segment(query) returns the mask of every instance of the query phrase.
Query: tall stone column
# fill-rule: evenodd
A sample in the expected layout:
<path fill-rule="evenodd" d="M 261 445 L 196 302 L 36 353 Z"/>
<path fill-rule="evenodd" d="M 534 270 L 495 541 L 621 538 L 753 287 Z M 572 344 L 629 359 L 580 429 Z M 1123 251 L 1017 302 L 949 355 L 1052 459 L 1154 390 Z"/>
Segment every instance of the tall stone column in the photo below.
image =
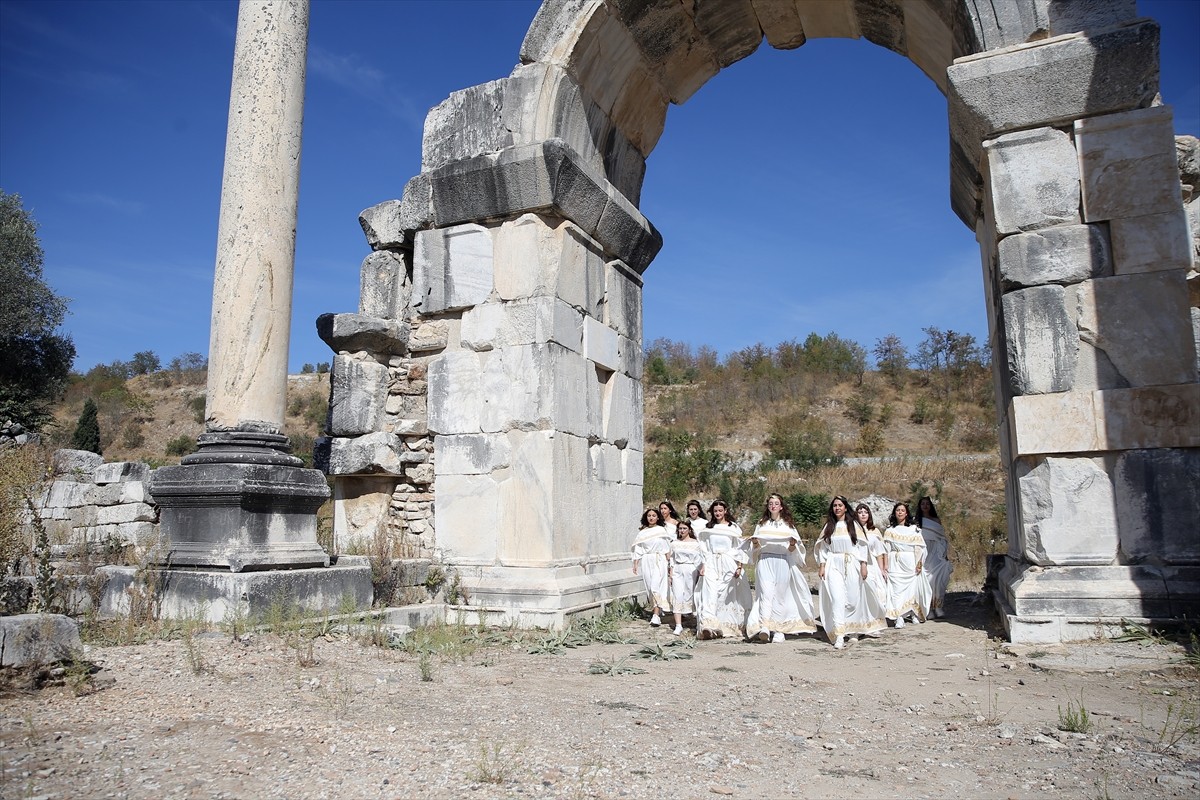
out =
<path fill-rule="evenodd" d="M 330 494 L 322 472 L 302 468 L 282 430 L 286 404 L 287 368 L 308 22 L 309 0 L 242 0 L 239 11 L 216 257 L 205 433 L 199 439 L 199 452 L 184 458 L 180 466 L 157 469 L 152 483 L 167 544 L 163 560 L 170 566 L 261 569 L 328 566 L 328 556 L 316 542 L 316 510 Z"/>
<path fill-rule="evenodd" d="M 239 8 L 219 222 L 210 343 L 206 421 L 206 430 L 281 433 L 285 409 L 306 60 L 309 0 L 244 0 Z"/>

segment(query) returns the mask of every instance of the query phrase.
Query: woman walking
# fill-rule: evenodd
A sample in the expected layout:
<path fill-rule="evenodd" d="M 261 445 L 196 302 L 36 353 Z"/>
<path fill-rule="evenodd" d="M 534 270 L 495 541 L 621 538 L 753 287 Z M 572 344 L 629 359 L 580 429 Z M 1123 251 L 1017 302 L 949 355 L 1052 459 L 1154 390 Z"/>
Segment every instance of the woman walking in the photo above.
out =
<path fill-rule="evenodd" d="M 931 589 L 930 616 L 934 618 L 941 618 L 945 616 L 945 596 L 953 569 L 953 565 L 949 560 L 949 541 L 930 497 L 924 496 L 919 499 L 916 517 L 916 524 L 920 529 L 927 549 L 924 566 L 925 571 L 928 575 Z"/>
<path fill-rule="evenodd" d="M 831 501 L 822 535 L 815 546 L 820 579 L 819 598 L 821 622 L 827 636 L 836 649 L 844 649 L 846 636 L 854 636 L 878 629 L 877 625 L 883 621 L 870 619 L 865 600 L 865 584 L 868 573 L 869 554 L 865 535 L 850 512 L 849 500 L 839 495 Z"/>
<path fill-rule="evenodd" d="M 677 637 L 682 634 L 682 615 L 695 613 L 695 589 L 698 577 L 703 574 L 704 554 L 701 546 L 694 534 L 691 523 L 687 520 L 681 520 L 676 527 L 676 540 L 669 544 L 669 566 L 671 594 L 671 606 L 675 622 L 673 632 Z"/>
<path fill-rule="evenodd" d="M 784 642 L 785 634 L 812 633 L 816 630 L 811 593 L 802 571 L 806 553 L 791 516 L 779 494 L 770 494 L 761 518 L 750 538 L 751 558 L 755 566 L 755 596 L 746 624 L 748 638 L 764 642 Z"/>
<path fill-rule="evenodd" d="M 887 552 L 889 598 L 887 612 L 887 618 L 895 620 L 895 628 L 904 628 L 906 617 L 910 616 L 914 622 L 924 623 L 929 610 L 931 592 L 928 577 L 924 571 L 926 547 L 921 529 L 914 525 L 907 502 L 896 503 L 888 519 L 889 526 L 884 535 L 884 542 Z"/>
<path fill-rule="evenodd" d="M 752 601 L 748 582 L 743 576 L 743 567 L 749 557 L 741 547 L 741 530 L 729 516 L 728 505 L 719 498 L 710 505 L 708 525 L 697 532 L 705 555 L 701 582 L 697 624 L 698 638 L 703 640 L 728 636 L 745 636 L 746 615 Z"/>
<path fill-rule="evenodd" d="M 661 611 L 670 608 L 668 581 L 668 558 L 670 543 L 670 536 L 660 522 L 659 512 L 653 508 L 647 508 L 641 518 L 641 525 L 631 547 L 634 575 L 641 575 L 648 597 L 648 603 L 652 608 L 651 626 L 661 625 Z"/>

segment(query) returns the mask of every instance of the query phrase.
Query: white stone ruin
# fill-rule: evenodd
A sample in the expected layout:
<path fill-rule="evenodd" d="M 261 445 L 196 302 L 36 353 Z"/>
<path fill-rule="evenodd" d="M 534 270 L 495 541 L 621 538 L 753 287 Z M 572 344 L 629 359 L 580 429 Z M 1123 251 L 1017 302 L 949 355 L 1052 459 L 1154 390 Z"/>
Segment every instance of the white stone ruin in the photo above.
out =
<path fill-rule="evenodd" d="M 384 528 L 439 552 L 461 572 L 472 608 L 527 624 L 561 624 L 567 615 L 636 591 L 626 549 L 643 491 L 641 278 L 662 240 L 637 207 L 647 160 L 662 132 L 669 103 L 683 103 L 721 69 L 753 53 L 763 42 L 787 50 L 821 37 L 863 38 L 909 57 L 946 95 L 950 110 L 951 206 L 980 242 L 1001 428 L 1001 456 L 1008 473 L 1009 550 L 998 596 L 1009 634 L 1017 642 L 1086 639 L 1122 618 L 1173 619 L 1200 611 L 1200 388 L 1197 382 L 1197 202 L 1181 193 L 1171 109 L 1158 96 L 1158 25 L 1138 16 L 1134 0 L 857 0 L 695 0 L 546 0 L 533 21 L 510 76 L 454 93 L 426 117 L 422 170 L 398 198 L 369 208 L 359 217 L 373 252 L 363 261 L 359 313 L 324 315 L 317 328 L 335 355 L 329 432 L 317 455 L 334 482 L 337 539 L 341 545 Z"/>

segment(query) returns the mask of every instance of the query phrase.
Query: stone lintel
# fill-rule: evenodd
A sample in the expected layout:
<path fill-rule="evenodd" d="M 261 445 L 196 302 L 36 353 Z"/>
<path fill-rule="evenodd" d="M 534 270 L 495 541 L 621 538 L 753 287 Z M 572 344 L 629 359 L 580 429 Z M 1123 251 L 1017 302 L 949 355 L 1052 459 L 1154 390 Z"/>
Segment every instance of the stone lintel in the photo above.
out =
<path fill-rule="evenodd" d="M 1200 447 L 1200 384 L 1178 385 L 1017 396 L 1010 401 L 1009 414 L 1013 457 L 1032 455 L 1099 452 L 1152 448 Z"/>
<path fill-rule="evenodd" d="M 316 323 L 317 334 L 335 353 L 360 351 L 364 350 L 376 353 L 406 354 L 410 327 L 402 322 L 356 314 L 336 314 L 328 313 L 318 316 Z"/>
<path fill-rule="evenodd" d="M 572 221 L 601 244 L 610 255 L 620 259 L 640 273 L 644 271 L 662 246 L 662 236 L 647 219 L 605 179 L 594 174 L 577 154 L 560 140 L 552 139 L 535 144 L 513 147 L 494 153 L 454 162 L 427 173 L 431 188 L 432 216 L 437 227 L 515 217 L 527 212 L 547 212 Z"/>

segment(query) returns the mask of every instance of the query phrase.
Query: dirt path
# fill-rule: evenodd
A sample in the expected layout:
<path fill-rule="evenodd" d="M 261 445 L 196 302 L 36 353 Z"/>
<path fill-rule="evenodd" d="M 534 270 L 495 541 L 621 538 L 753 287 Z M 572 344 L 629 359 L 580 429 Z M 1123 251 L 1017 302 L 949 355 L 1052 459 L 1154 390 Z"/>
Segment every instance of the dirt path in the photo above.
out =
<path fill-rule="evenodd" d="M 199 634 L 190 649 L 180 640 L 90 649 L 110 687 L 78 698 L 64 686 L 0 699 L 3 798 L 190 798 L 245 797 L 446 798 L 479 797 L 628 798 L 1195 797 L 1200 793 L 1200 737 L 1196 730 L 1200 692 L 1195 673 L 1174 665 L 1183 652 L 1173 645 L 1141 643 L 1010 649 L 987 637 L 985 612 L 960 602 L 951 617 L 861 641 L 841 653 L 808 636 L 769 646 L 722 640 L 666 650 L 694 656 L 670 661 L 622 660 L 639 647 L 632 644 L 591 645 L 556 655 L 536 655 L 502 637 L 461 649 L 463 661 L 427 660 L 433 681 L 421 681 L 418 656 L 341 637 L 317 638 L 310 654 L 269 633 L 239 643 L 222 633 Z M 1085 735 L 1059 731 L 1060 712 L 1082 699 L 1092 725 Z M 589 675 L 596 662 L 639 667 L 645 674 Z M 657 636 L 637 621 L 627 631 L 645 644 Z"/>

